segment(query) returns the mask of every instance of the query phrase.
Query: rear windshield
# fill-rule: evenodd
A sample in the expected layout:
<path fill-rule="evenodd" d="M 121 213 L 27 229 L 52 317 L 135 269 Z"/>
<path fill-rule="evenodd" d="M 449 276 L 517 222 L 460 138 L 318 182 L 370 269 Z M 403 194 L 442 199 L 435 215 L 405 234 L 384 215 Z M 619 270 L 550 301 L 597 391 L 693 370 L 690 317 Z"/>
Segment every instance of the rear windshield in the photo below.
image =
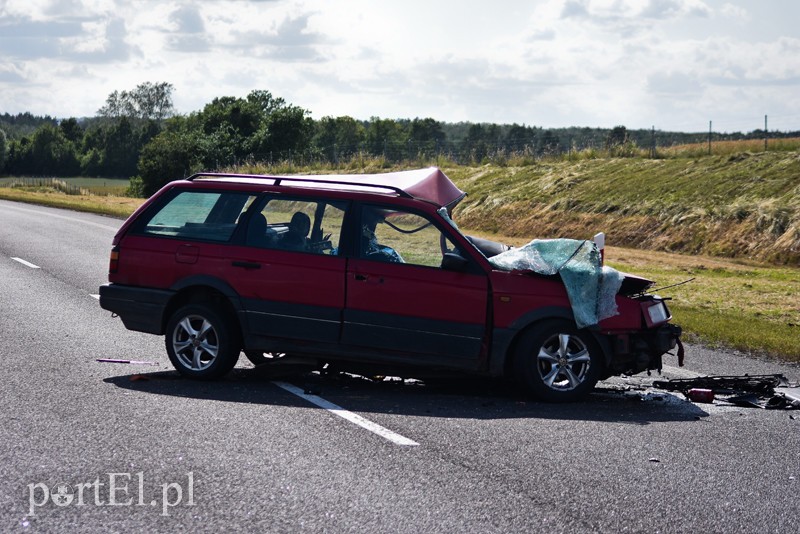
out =
<path fill-rule="evenodd" d="M 222 242 L 229 241 L 241 216 L 254 200 L 255 196 L 245 193 L 194 191 L 183 191 L 176 195 L 152 215 L 140 228 L 141 233 L 152 235 Z"/>

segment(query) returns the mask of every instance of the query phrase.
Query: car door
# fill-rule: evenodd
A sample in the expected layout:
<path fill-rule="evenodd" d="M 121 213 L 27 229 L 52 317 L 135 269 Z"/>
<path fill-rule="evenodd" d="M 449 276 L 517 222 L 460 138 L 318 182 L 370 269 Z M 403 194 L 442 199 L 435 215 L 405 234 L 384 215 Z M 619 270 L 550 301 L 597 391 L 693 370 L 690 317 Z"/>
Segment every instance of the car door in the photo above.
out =
<path fill-rule="evenodd" d="M 287 198 L 282 196 L 267 196 L 250 213 L 243 246 L 231 247 L 231 283 L 242 299 L 247 333 L 256 336 L 297 340 L 306 343 L 338 343 L 345 297 L 345 259 L 337 254 L 346 205 L 342 202 L 327 202 L 322 199 Z"/>
<path fill-rule="evenodd" d="M 479 269 L 448 270 L 441 267 L 444 253 L 456 251 L 452 240 L 426 215 L 409 210 L 365 204 L 360 210 L 358 242 L 354 248 L 355 257 L 349 262 L 342 338 L 343 344 L 384 351 L 390 358 L 398 352 L 416 359 L 457 361 L 467 367 L 480 357 L 485 341 L 488 279 Z"/>

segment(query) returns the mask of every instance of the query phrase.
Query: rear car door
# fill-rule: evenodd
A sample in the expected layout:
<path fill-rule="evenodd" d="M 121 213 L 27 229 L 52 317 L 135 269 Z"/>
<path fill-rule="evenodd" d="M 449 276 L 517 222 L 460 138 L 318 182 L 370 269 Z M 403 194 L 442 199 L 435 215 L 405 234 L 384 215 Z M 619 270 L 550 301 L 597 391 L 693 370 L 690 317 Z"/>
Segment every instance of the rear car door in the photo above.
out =
<path fill-rule="evenodd" d="M 267 195 L 250 211 L 243 246 L 235 246 L 230 249 L 231 284 L 240 296 L 245 318 L 245 333 L 262 338 L 295 340 L 305 343 L 338 343 L 345 296 L 345 259 L 338 255 L 338 246 L 347 203 L 314 198 L 288 197 L 281 195 Z"/>
<path fill-rule="evenodd" d="M 409 210 L 373 205 L 363 205 L 359 211 L 359 231 L 354 258 L 350 261 L 347 272 L 347 286 L 342 337 L 343 344 L 393 353 L 397 351 L 432 362 L 439 360 L 450 365 L 472 367 L 482 353 L 486 332 L 488 279 L 480 269 L 465 268 L 459 272 L 442 268 L 444 253 L 457 251 L 447 232 L 437 227 L 430 216 Z"/>

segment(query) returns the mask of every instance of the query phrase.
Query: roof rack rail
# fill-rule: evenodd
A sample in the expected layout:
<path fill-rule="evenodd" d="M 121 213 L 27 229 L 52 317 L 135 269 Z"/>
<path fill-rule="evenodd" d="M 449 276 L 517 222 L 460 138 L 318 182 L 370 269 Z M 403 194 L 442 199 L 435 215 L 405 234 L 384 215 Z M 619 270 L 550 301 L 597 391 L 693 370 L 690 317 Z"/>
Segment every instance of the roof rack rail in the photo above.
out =
<path fill-rule="evenodd" d="M 211 178 L 240 178 L 270 180 L 276 187 L 285 181 L 307 183 L 331 184 L 338 185 L 353 186 L 361 188 L 374 188 L 385 189 L 397 193 L 399 196 L 407 198 L 414 198 L 413 196 L 399 187 L 385 184 L 374 184 L 342 180 L 328 179 L 328 176 L 332 177 L 336 175 L 282 176 L 276 176 L 249 174 L 207 173 L 197 173 L 185 179 L 191 181 L 196 179 Z"/>

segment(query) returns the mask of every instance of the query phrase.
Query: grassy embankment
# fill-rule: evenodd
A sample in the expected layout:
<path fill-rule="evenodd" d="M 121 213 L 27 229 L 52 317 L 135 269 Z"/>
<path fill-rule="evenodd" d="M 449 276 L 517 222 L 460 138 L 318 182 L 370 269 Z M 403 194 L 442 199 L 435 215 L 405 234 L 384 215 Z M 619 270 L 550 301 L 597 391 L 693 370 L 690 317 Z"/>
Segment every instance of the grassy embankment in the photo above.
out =
<path fill-rule="evenodd" d="M 683 326 L 691 339 L 800 361 L 800 152 L 795 149 L 763 153 L 740 152 L 731 143 L 728 150 L 705 156 L 690 149 L 661 159 L 590 157 L 580 153 L 553 161 L 537 161 L 513 166 L 514 160 L 477 167 L 454 166 L 445 161 L 437 162 L 469 195 L 455 213 L 463 229 L 518 245 L 531 238 L 562 237 L 589 238 L 599 230 L 607 233 L 609 265 L 655 279 L 660 287 L 696 278 L 690 283 L 660 292 L 673 299 L 670 304 L 676 322 Z M 0 187 L 0 197 L 121 216 L 131 213 L 141 201 L 117 196 L 78 195 Z M 288 165 L 281 167 L 239 169 L 245 172 L 333 172 L 330 167 L 298 168 Z M 374 172 L 386 167 L 379 161 L 355 161 L 338 172 Z"/>

